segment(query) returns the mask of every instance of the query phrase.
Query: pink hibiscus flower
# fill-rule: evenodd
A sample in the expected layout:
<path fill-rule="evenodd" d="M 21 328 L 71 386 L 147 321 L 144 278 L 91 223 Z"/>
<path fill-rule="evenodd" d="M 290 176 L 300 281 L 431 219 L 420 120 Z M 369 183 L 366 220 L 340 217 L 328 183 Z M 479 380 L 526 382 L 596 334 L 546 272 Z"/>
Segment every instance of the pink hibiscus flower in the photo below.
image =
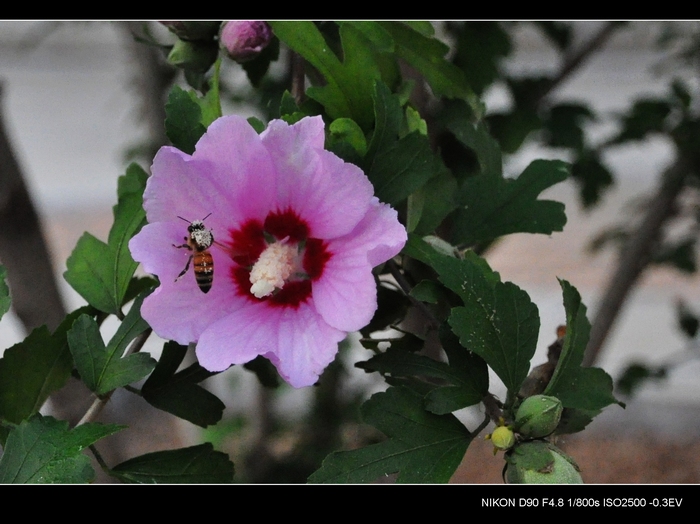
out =
<path fill-rule="evenodd" d="M 185 344 L 197 342 L 196 354 L 202 367 L 219 372 L 234 364 L 243 364 L 262 354 L 274 364 L 284 379 L 296 388 L 311 385 L 335 356 L 338 344 L 348 333 L 366 326 L 376 310 L 376 285 L 371 269 L 399 253 L 408 237 L 394 210 L 374 197 L 371 183 L 357 167 L 324 150 L 324 124 L 320 117 L 307 117 L 293 125 L 274 119 L 260 136 L 241 116 L 225 116 L 212 123 L 191 156 L 173 147 L 163 147 L 155 157 L 143 200 L 149 223 L 130 242 L 131 254 L 147 271 L 158 276 L 161 284 L 144 302 L 141 313 L 159 336 Z M 210 271 L 208 255 L 212 257 L 214 272 Z M 189 270 L 181 275 L 190 260 Z"/>

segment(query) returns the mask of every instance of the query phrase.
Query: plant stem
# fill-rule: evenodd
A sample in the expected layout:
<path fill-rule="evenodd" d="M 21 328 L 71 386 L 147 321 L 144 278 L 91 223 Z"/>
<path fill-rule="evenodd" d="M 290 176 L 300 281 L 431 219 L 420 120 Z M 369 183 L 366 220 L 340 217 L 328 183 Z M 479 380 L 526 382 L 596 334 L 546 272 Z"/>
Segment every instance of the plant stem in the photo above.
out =
<path fill-rule="evenodd" d="M 629 292 L 642 272 L 649 263 L 651 251 L 666 220 L 671 216 L 677 196 L 684 186 L 685 177 L 690 170 L 690 162 L 682 156 L 664 173 L 663 181 L 657 193 L 647 207 L 646 215 L 638 227 L 629 238 L 622 249 L 616 269 L 612 274 L 603 297 L 597 309 L 591 328 L 590 337 L 583 360 L 582 365 L 589 366 L 595 363 L 606 337 L 618 315 Z"/>

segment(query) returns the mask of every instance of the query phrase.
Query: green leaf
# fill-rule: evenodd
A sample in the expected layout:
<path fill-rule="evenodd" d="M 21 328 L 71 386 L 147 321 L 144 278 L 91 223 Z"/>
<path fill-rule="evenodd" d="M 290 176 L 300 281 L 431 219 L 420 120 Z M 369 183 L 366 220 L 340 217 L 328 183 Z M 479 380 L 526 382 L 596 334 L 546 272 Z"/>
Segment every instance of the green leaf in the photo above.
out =
<path fill-rule="evenodd" d="M 144 191 L 149 176 L 147 172 L 136 163 L 131 163 L 127 168 L 124 176 L 120 176 L 118 180 L 118 187 L 117 192 L 118 196 L 118 200 L 125 198 L 129 195 L 135 194 L 138 195 L 142 195 Z"/>
<path fill-rule="evenodd" d="M 422 207 L 420 216 L 417 224 L 414 229 L 408 230 L 420 235 L 431 234 L 457 206 L 456 196 L 458 189 L 457 181 L 449 170 L 445 169 L 432 178 L 421 188 L 411 196 L 411 200 L 415 197 L 419 197 L 422 202 Z"/>
<path fill-rule="evenodd" d="M 428 303 L 437 304 L 442 297 L 442 292 L 443 288 L 435 282 L 431 280 L 422 280 L 410 290 L 410 295 L 417 300 Z"/>
<path fill-rule="evenodd" d="M 200 445 L 187 448 L 149 453 L 126 461 L 113 468 L 110 473 L 124 482 L 144 484 L 171 483 L 228 483 L 232 482 L 234 470 L 233 464 L 225 453 L 215 451 L 210 443 L 205 443 Z"/>
<path fill-rule="evenodd" d="M 599 410 L 611 404 L 619 402 L 612 395 L 613 385 L 611 377 L 600 368 L 582 368 L 581 364 L 590 333 L 590 324 L 586 316 L 586 307 L 582 304 L 580 295 L 577 290 L 566 281 L 560 279 L 560 284 L 562 288 L 567 321 L 567 330 L 561 354 L 551 380 L 545 389 L 544 394 L 554 396 L 560 399 L 565 408 L 576 408 L 584 410 Z"/>
<path fill-rule="evenodd" d="M 409 301 L 403 293 L 385 285 L 379 285 L 377 288 L 377 308 L 373 317 L 369 324 L 360 330 L 363 337 L 369 337 L 372 332 L 386 329 L 389 326 L 404 319 L 410 305 Z"/>
<path fill-rule="evenodd" d="M 375 48 L 383 52 L 394 52 L 394 42 L 390 34 L 382 27 L 380 22 L 370 21 L 345 21 L 339 23 L 340 26 L 347 25 L 351 25 L 371 42 Z"/>
<path fill-rule="evenodd" d="M 669 242 L 657 247 L 656 252 L 653 254 L 652 263 L 671 266 L 682 272 L 690 274 L 694 273 L 697 269 L 695 249 L 695 239 L 691 237 L 673 243 Z"/>
<path fill-rule="evenodd" d="M 650 134 L 665 132 L 665 123 L 666 119 L 671 112 L 671 105 L 666 100 L 650 99 L 643 99 L 635 102 L 630 112 L 622 116 L 622 128 L 618 135 L 609 142 L 612 144 L 619 144 L 628 141 L 642 140 Z"/>
<path fill-rule="evenodd" d="M 450 48 L 438 39 L 426 36 L 409 25 L 397 22 L 381 22 L 382 26 L 393 38 L 396 49 L 396 54 L 423 75 L 437 97 L 460 98 L 466 100 L 470 105 L 478 117 L 483 113 L 483 105 L 467 83 L 463 71 L 444 58 Z"/>
<path fill-rule="evenodd" d="M 261 51 L 253 60 L 241 64 L 247 75 L 249 80 L 254 87 L 259 88 L 261 82 L 268 70 L 271 63 L 272 62 L 277 60 L 279 56 L 279 40 L 273 39 L 266 48 Z"/>
<path fill-rule="evenodd" d="M 422 396 L 402 387 L 391 387 L 386 392 L 374 394 L 362 407 L 362 415 L 365 422 L 374 426 L 389 437 L 387 441 L 356 450 L 332 453 L 324 461 L 322 467 L 308 478 L 310 483 L 355 483 L 372 482 L 383 476 L 399 472 L 397 483 L 443 483 L 449 480 L 460 463 L 470 443 L 474 437 L 453 415 L 435 415 L 424 410 Z"/>
<path fill-rule="evenodd" d="M 381 201 L 394 205 L 398 204 L 436 175 L 446 170 L 439 157 L 433 154 L 427 137 L 416 131 L 398 139 L 399 131 L 404 118 L 396 95 L 392 95 L 388 88 L 381 82 L 375 84 L 374 99 L 376 126 L 364 164 L 366 174 L 374 186 L 375 194 Z"/>
<path fill-rule="evenodd" d="M 441 114 L 441 119 L 448 130 L 452 132 L 458 141 L 473 151 L 477 156 L 482 175 L 488 175 L 492 177 L 502 177 L 502 154 L 498 143 L 489 133 L 484 121 L 477 121 L 469 107 L 463 101 L 453 101 L 445 104 L 444 110 Z"/>
<path fill-rule="evenodd" d="M 659 381 L 667 377 L 667 370 L 665 366 L 657 367 L 651 367 L 641 364 L 635 363 L 628 366 L 617 380 L 616 385 L 617 389 L 624 395 L 630 396 L 636 392 L 636 390 L 649 380 Z"/>
<path fill-rule="evenodd" d="M 566 103 L 568 104 L 560 104 L 549 109 L 549 112 L 543 123 L 545 133 L 544 142 L 553 147 L 558 147 L 571 148 L 577 151 L 583 150 L 585 142 L 584 126 L 595 119 L 595 116 L 588 106 L 577 104 Z"/>
<path fill-rule="evenodd" d="M 511 53 L 512 49 L 509 35 L 502 27 L 500 22 L 475 21 L 473 22 L 464 22 L 461 26 L 457 35 L 456 50 L 453 61 L 464 73 L 467 81 L 472 88 L 479 94 L 500 77 L 501 73 L 500 63 L 502 59 Z"/>
<path fill-rule="evenodd" d="M 557 160 L 534 160 L 516 180 L 482 174 L 466 179 L 460 192 L 460 207 L 456 212 L 453 237 L 455 243 L 469 245 L 492 240 L 503 235 L 520 232 L 550 234 L 555 231 L 561 231 L 566 223 L 566 217 L 563 203 L 547 200 L 538 200 L 539 194 L 545 189 L 566 179 L 568 172 L 567 164 Z"/>
<path fill-rule="evenodd" d="M 700 320 L 695 312 L 689 308 L 687 304 L 682 300 L 678 300 L 676 304 L 676 309 L 678 326 L 681 330 L 689 339 L 693 339 L 697 334 L 700 327 Z"/>
<path fill-rule="evenodd" d="M 11 483 L 80 483 L 92 481 L 94 474 L 89 458 L 80 452 L 98 440 L 121 430 L 125 427 L 114 424 L 106 425 L 93 423 L 81 425 L 69 431 L 67 421 L 59 421 L 51 417 L 44 417 L 39 414 L 11 429 L 0 462 L 0 484 Z"/>
<path fill-rule="evenodd" d="M 353 147 L 360 156 L 365 156 L 367 149 L 367 145 L 365 136 L 360 127 L 352 120 L 348 118 L 341 118 L 333 121 L 329 127 L 331 138 L 335 141 L 345 141 Z"/>
<path fill-rule="evenodd" d="M 485 272 L 485 264 L 474 254 L 469 251 L 463 261 L 446 256 L 437 269 L 442 282 L 462 298 L 465 306 L 453 308 L 449 318 L 449 324 L 460 339 L 460 344 L 483 358 L 504 383 L 510 394 L 517 393 L 529 370 L 530 362 L 535 352 L 540 323 L 538 310 L 525 291 L 510 282 L 495 282 L 496 274 L 491 271 Z"/>
<path fill-rule="evenodd" d="M 114 255 L 108 245 L 86 232 L 81 237 L 71 255 L 66 262 L 67 269 L 64 275 L 65 280 L 90 304 L 99 310 L 114 314 L 119 310 L 115 296 L 116 292 L 114 288 Z"/>
<path fill-rule="evenodd" d="M 165 106 L 166 116 L 165 122 L 166 134 L 168 138 L 175 147 L 188 154 L 194 153 L 196 143 L 206 131 L 206 127 L 202 122 L 203 117 L 200 105 L 184 90 L 178 86 L 173 86 Z"/>
<path fill-rule="evenodd" d="M 397 377 L 430 377 L 445 380 L 451 385 L 441 386 L 432 385 L 426 396 L 426 409 L 438 415 L 446 414 L 479 403 L 488 391 L 488 370 L 484 360 L 461 347 L 456 338 L 449 330 L 441 329 L 441 338 L 443 342 L 443 348 L 449 360 L 449 364 L 412 352 L 421 348 L 424 343 L 411 334 L 391 342 L 391 346 L 385 351 L 364 362 L 360 362 L 355 366 L 368 372 L 376 371 L 386 376 Z"/>
<path fill-rule="evenodd" d="M 66 317 L 53 334 L 44 326 L 34 329 L 25 340 L 7 349 L 0 360 L 0 419 L 12 423 L 17 424 L 38 412 L 51 393 L 60 389 L 69 379 L 73 364 L 66 337 L 66 333 L 82 310 L 78 310 Z M 4 442 L 6 434 L 0 430 L 2 436 L 0 440 Z"/>
<path fill-rule="evenodd" d="M 81 378 L 88 388 L 99 396 L 120 387 L 142 379 L 152 371 L 156 363 L 148 354 L 138 353 L 122 358 L 123 348 L 131 338 L 145 329 L 143 321 L 135 321 L 125 320 L 113 338 L 108 347 L 105 347 L 96 322 L 85 314 L 76 320 L 68 334 L 68 339 L 70 350 Z M 132 309 L 141 305 L 135 303 Z"/>
<path fill-rule="evenodd" d="M 11 305 L 11 301 L 9 289 L 6 282 L 7 273 L 6 268 L 2 265 L 0 265 L 0 320 L 8 310 L 9 311 Z"/>
<path fill-rule="evenodd" d="M 204 427 L 215 424 L 221 419 L 225 406 L 219 398 L 197 384 L 215 374 L 204 369 L 198 364 L 194 364 L 183 370 L 176 373 L 187 351 L 187 347 L 181 346 L 174 342 L 167 342 L 164 346 L 162 355 L 152 374 L 144 384 L 141 391 L 144 399 L 156 408 L 163 410 L 199 426 Z"/>
<path fill-rule="evenodd" d="M 603 193 L 606 189 L 614 184 L 613 175 L 609 170 L 602 162 L 596 152 L 585 150 L 572 162 L 571 171 L 572 178 L 576 181 L 580 188 L 580 198 L 585 208 L 590 208 L 599 201 Z"/>
<path fill-rule="evenodd" d="M 445 353 L 448 357 L 452 378 L 447 378 L 453 385 L 436 388 L 426 395 L 426 408 L 430 411 L 437 414 L 446 414 L 476 404 L 481 401 L 488 392 L 489 380 L 487 364 L 483 359 L 461 346 L 456 336 L 444 325 L 440 329 L 440 337 Z"/>
<path fill-rule="evenodd" d="M 298 53 L 317 69 L 326 80 L 326 84 L 322 86 L 313 86 L 307 89 L 308 96 L 322 104 L 331 119 L 346 117 L 354 120 L 364 129 L 370 129 L 372 122 L 372 98 L 373 82 L 381 78 L 381 73 L 375 59 L 376 52 L 370 40 L 352 24 L 344 24 L 339 28 L 344 58 L 342 63 L 327 44 L 321 33 L 312 22 L 277 21 L 270 24 L 276 36 L 294 51 Z"/>
<path fill-rule="evenodd" d="M 145 223 L 145 213 L 142 206 L 142 188 L 145 181 L 142 169 L 133 163 L 119 182 L 119 201 L 113 209 L 115 219 L 106 244 L 88 233 L 83 233 L 67 262 L 67 271 L 63 274 L 66 281 L 92 306 L 107 313 L 120 315 L 122 306 L 133 275 L 138 265 L 131 256 L 128 246 L 129 241 Z"/>
<path fill-rule="evenodd" d="M 490 268 L 485 260 L 468 250 L 462 260 L 439 253 L 422 240 L 410 234 L 403 253 L 429 265 L 437 271 L 440 281 L 462 299 L 464 306 L 453 308 L 448 321 L 455 334 L 460 337 L 460 345 L 482 357 L 504 383 L 510 393 L 516 393 L 527 375 L 532 357 L 535 351 L 540 322 L 537 308 L 525 292 L 510 282 L 501 283 L 499 275 Z"/>

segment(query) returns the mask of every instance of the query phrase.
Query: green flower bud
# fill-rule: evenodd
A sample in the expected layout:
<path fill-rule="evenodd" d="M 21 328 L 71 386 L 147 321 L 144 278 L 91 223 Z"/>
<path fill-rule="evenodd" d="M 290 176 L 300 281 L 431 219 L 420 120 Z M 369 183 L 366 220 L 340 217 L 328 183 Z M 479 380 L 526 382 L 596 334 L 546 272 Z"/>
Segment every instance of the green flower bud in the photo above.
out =
<path fill-rule="evenodd" d="M 561 401 L 555 397 L 543 395 L 535 395 L 525 399 L 518 408 L 515 419 L 515 427 L 518 432 L 527 437 L 536 438 L 544 437 L 552 433 L 556 428 L 560 421 L 563 409 Z"/>
<path fill-rule="evenodd" d="M 507 450 L 511 448 L 515 443 L 515 438 L 514 434 L 512 430 L 506 426 L 498 426 L 493 431 L 490 436 L 495 449 L 503 450 Z"/>
<path fill-rule="evenodd" d="M 552 444 L 544 441 L 531 441 L 518 444 L 506 457 L 507 464 L 504 476 L 505 481 L 510 484 L 578 484 L 583 483 L 578 467 L 573 460 Z"/>
<path fill-rule="evenodd" d="M 203 73 L 207 71 L 215 61 L 218 55 L 218 45 L 213 41 L 209 43 L 180 40 L 178 40 L 171 50 L 167 58 L 168 62 L 180 68 L 198 73 Z"/>

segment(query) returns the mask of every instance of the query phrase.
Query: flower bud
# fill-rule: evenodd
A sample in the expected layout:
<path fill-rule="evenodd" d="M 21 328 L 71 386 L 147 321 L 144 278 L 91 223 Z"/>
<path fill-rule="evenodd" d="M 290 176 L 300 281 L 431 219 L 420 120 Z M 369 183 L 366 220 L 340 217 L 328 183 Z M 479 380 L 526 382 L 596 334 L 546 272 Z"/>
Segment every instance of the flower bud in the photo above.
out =
<path fill-rule="evenodd" d="M 511 448 L 515 443 L 515 438 L 514 434 L 512 430 L 506 426 L 497 426 L 491 434 L 490 437 L 495 449 L 494 452 L 495 455 L 495 450 L 507 450 Z"/>
<path fill-rule="evenodd" d="M 524 436 L 532 438 L 537 438 L 544 437 L 552 433 L 556 428 L 560 421 L 563 409 L 561 401 L 555 397 L 543 395 L 535 395 L 525 399 L 518 408 L 515 419 L 515 429 Z"/>
<path fill-rule="evenodd" d="M 216 60 L 218 54 L 218 50 L 215 43 L 208 43 L 182 40 L 178 40 L 171 50 L 167 58 L 168 62 L 182 69 L 188 70 L 193 72 L 202 73 L 206 72 Z"/>
<path fill-rule="evenodd" d="M 216 21 L 160 21 L 161 24 L 165 26 L 182 40 L 194 41 L 201 40 L 213 40 L 220 28 L 222 22 Z"/>
<path fill-rule="evenodd" d="M 554 446 L 544 441 L 531 441 L 518 444 L 506 457 L 507 464 L 504 476 L 505 481 L 510 484 L 579 484 L 583 482 L 577 466 L 570 457 Z"/>
<path fill-rule="evenodd" d="M 253 59 L 264 49 L 268 46 L 273 36 L 270 26 L 265 21 L 240 21 L 236 20 L 226 22 L 222 25 L 219 39 L 221 48 L 226 51 L 229 57 L 237 62 L 242 63 Z"/>

